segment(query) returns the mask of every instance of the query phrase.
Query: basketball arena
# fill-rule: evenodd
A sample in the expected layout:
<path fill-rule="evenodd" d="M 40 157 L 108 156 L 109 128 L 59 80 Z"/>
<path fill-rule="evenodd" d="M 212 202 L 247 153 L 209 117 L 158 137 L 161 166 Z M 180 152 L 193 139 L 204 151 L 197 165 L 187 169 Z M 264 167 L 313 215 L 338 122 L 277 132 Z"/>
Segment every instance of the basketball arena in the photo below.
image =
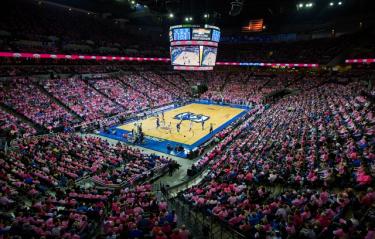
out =
<path fill-rule="evenodd" d="M 375 0 L 99 0 L 0 0 L 0 239 L 375 239 L 375 86 Z"/>

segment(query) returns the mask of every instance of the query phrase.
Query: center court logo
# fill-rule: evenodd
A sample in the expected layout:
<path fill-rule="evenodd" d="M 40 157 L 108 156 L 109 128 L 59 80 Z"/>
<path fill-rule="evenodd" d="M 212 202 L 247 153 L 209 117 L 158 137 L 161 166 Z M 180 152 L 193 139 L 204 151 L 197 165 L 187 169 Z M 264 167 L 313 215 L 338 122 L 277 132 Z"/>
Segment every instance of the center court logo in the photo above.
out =
<path fill-rule="evenodd" d="M 197 114 L 189 112 L 186 112 L 178 114 L 174 117 L 174 119 L 179 120 L 190 120 L 194 122 L 199 123 L 206 121 L 209 119 L 209 116 L 207 116 L 200 114 L 197 115 Z"/>

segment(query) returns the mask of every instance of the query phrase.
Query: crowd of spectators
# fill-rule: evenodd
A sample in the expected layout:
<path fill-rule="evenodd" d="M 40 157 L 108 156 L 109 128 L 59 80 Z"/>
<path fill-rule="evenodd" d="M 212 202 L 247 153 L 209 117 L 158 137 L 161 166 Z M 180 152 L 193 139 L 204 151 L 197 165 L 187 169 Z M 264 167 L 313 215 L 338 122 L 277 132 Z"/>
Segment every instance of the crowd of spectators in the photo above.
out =
<path fill-rule="evenodd" d="M 103 224 L 103 234 L 107 236 L 107 238 L 134 238 L 179 239 L 188 239 L 191 233 L 182 224 L 181 228 L 177 228 L 177 216 L 174 211 L 168 211 L 167 204 L 165 201 L 158 201 L 156 196 L 152 191 L 152 185 L 142 185 L 130 190 L 128 189 L 122 189 L 110 206 L 111 212 L 109 216 L 105 220 Z M 146 211 L 148 214 L 147 218 L 145 215 Z"/>
<path fill-rule="evenodd" d="M 74 117 L 62 107 L 54 102 L 38 88 L 37 84 L 33 84 L 32 80 L 27 78 L 19 79 L 18 78 L 7 81 L 0 82 L 0 88 L 2 89 L 0 93 L 0 102 L 9 107 L 24 115 L 36 123 L 51 129 L 71 123 L 74 119 Z"/>
<path fill-rule="evenodd" d="M 152 77 L 142 76 L 135 73 L 131 73 L 126 75 L 125 75 L 121 78 L 124 83 L 129 85 L 141 92 L 143 92 L 148 95 L 152 102 L 151 107 L 155 107 L 167 104 L 173 102 L 176 97 L 177 96 L 179 91 L 176 91 L 174 94 L 169 92 L 165 89 L 165 85 L 169 85 L 166 82 L 162 85 L 158 85 L 154 83 L 153 84 L 153 79 Z"/>
<path fill-rule="evenodd" d="M 205 163 L 211 165 L 211 171 L 202 183 L 183 192 L 182 198 L 200 210 L 204 210 L 238 229 L 251 238 L 273 237 L 330 238 L 334 237 L 373 238 L 374 228 L 372 213 L 375 200 L 374 193 L 370 187 L 374 185 L 375 165 L 373 126 L 375 121 L 370 100 L 363 95 L 367 88 L 356 82 L 348 85 L 328 84 L 308 89 L 299 94 L 287 97 L 272 105 L 243 124 L 240 131 L 231 133 L 231 144 L 227 150 L 214 151 L 205 157 Z M 284 192 L 273 194 L 266 188 L 283 187 Z M 352 216 L 348 216 L 347 210 L 351 210 Z"/>
<path fill-rule="evenodd" d="M 117 232 L 131 237 L 133 229 L 149 218 L 149 214 L 156 201 L 155 197 L 151 192 L 151 185 L 136 186 L 137 184 L 168 167 L 172 160 L 153 155 L 147 155 L 138 150 L 130 148 L 122 144 L 112 145 L 102 139 L 93 137 L 83 137 L 73 134 L 56 134 L 25 139 L 18 142 L 17 149 L 5 154 L 1 153 L 0 185 L 2 190 L 0 196 L 1 219 L 0 228 L 1 236 L 6 238 L 14 236 L 21 236 L 25 238 L 88 238 L 98 233 L 98 227 L 103 229 L 103 235 L 112 235 Z M 87 187 L 78 183 L 81 178 L 92 177 L 93 183 L 97 181 L 93 177 L 98 177 L 102 181 L 100 189 L 96 187 Z M 110 190 L 110 186 L 122 183 L 121 192 Z M 129 223 L 120 229 L 115 225 L 125 220 Z M 169 221 L 168 212 L 165 207 L 158 215 L 160 219 L 163 212 Z M 113 213 L 107 213 L 108 208 Z M 102 227 L 101 221 L 106 221 Z M 108 176 L 103 173 L 110 172 Z M 111 173 L 116 170 L 117 174 Z"/>
<path fill-rule="evenodd" d="M 334 39 L 325 39 L 302 41 L 289 42 L 271 43 L 261 43 L 239 44 L 221 44 L 218 56 L 218 61 L 252 62 L 262 62 L 285 63 L 318 63 L 325 64 L 327 63 L 340 53 L 341 50 L 347 46 L 348 41 L 346 37 Z M 234 49 L 233 45 L 237 45 Z"/>
<path fill-rule="evenodd" d="M 325 73 L 319 74 L 314 72 L 301 74 L 291 73 L 279 74 L 275 73 L 263 74 L 244 71 L 221 71 L 205 73 L 199 72 L 195 75 L 191 73 L 171 74 L 167 71 L 159 74 L 147 71 L 140 73 L 130 71 L 122 73 L 106 74 L 94 74 L 90 76 L 58 77 L 53 77 L 49 79 L 44 79 L 12 77 L 0 83 L 3 90 L 0 94 L 0 103 L 16 111 L 38 125 L 42 126 L 49 130 L 70 128 L 78 125 L 101 121 L 108 121 L 113 116 L 124 116 L 183 100 L 190 99 L 191 86 L 204 85 L 209 89 L 199 97 L 219 102 L 252 105 L 263 103 L 266 96 L 284 89 L 299 90 L 306 90 L 322 84 L 330 78 L 330 74 Z M 99 70 L 101 66 L 93 66 Z M 178 82 L 184 82 L 183 86 Z M 174 75 L 179 80 L 174 79 Z"/>
<path fill-rule="evenodd" d="M 207 84 L 208 90 L 200 98 L 222 102 L 248 105 L 252 108 L 245 116 L 214 136 L 216 145 L 192 166 L 194 173 L 210 166 L 209 174 L 201 183 L 183 192 L 180 197 L 194 207 L 218 218 L 251 238 L 275 237 L 322 238 L 371 238 L 375 235 L 374 212 L 375 194 L 373 190 L 375 171 L 374 136 L 373 94 L 355 76 L 340 83 L 332 74 L 313 72 L 257 75 L 246 71 L 168 74 L 146 71 L 140 73 L 130 72 L 96 78 L 61 77 L 39 80 L 16 77 L 0 81 L 0 130 L 21 138 L 10 153 L 0 155 L 0 203 L 1 213 L 0 234 L 40 237 L 83 238 L 99 233 L 106 238 L 138 237 L 147 236 L 158 238 L 183 238 L 176 235 L 186 234 L 185 229 L 177 229 L 177 216 L 167 209 L 166 203 L 158 201 L 150 184 L 138 184 L 169 168 L 170 159 L 144 153 L 120 144 L 112 145 L 98 138 L 77 136 L 73 134 L 61 134 L 27 137 L 37 133 L 35 126 L 40 125 L 51 130 L 57 127 L 105 119 L 125 112 L 130 114 L 189 98 L 189 86 Z M 294 93 L 269 105 L 263 104 L 264 97 L 287 88 Z M 85 187 L 77 182 L 84 178 L 99 187 Z M 87 70 L 82 66 L 81 71 L 101 71 L 102 66 L 93 66 Z M 175 76 L 183 83 L 175 82 Z M 116 67 L 108 71 L 120 69 Z"/>
<path fill-rule="evenodd" d="M 25 123 L 11 114 L 1 109 L 0 110 L 0 134 L 4 135 L 5 137 L 13 139 L 14 138 L 27 137 L 36 134 L 37 131 L 34 127 L 27 123 Z"/>
<path fill-rule="evenodd" d="M 262 100 L 265 95 L 278 91 L 287 87 L 284 81 L 285 76 L 281 75 L 265 76 L 254 76 L 248 72 L 238 72 L 232 74 L 228 76 L 221 74 L 214 75 L 213 78 L 214 80 L 209 82 L 208 92 L 207 90 L 201 97 L 204 99 L 207 99 L 215 101 L 239 104 L 259 104 Z M 291 78 L 296 78 L 293 76 L 288 76 Z"/>
<path fill-rule="evenodd" d="M 37 75 L 42 75 L 73 74 L 86 74 L 115 72 L 119 70 L 121 66 L 117 65 L 110 66 L 105 64 L 105 62 L 92 62 L 72 61 L 44 59 L 26 59 L 20 60 L 13 58 L 0 58 L 0 77 L 31 77 Z"/>
<path fill-rule="evenodd" d="M 190 90 L 187 86 L 183 87 L 181 86 L 182 84 L 177 77 L 171 76 L 173 77 L 163 77 L 153 72 L 150 71 L 146 72 L 142 72 L 141 75 L 147 79 L 152 83 L 165 91 L 165 93 L 171 94 L 175 99 L 186 97 L 187 97 L 187 92 Z"/>
<path fill-rule="evenodd" d="M 89 123 L 95 121 L 105 120 L 110 117 L 120 115 L 127 115 L 172 103 L 172 102 L 188 98 L 187 90 L 183 90 L 170 81 L 165 80 L 162 76 L 148 72 L 141 75 L 134 72 L 125 73 L 119 76 L 114 76 L 97 73 L 92 76 L 80 77 L 76 76 L 72 77 L 51 77 L 48 79 L 39 79 L 32 77 L 11 77 L 0 82 L 1 89 L 0 96 L 0 103 L 12 110 L 20 114 L 8 118 L 2 125 L 3 132 L 8 131 L 13 135 L 21 129 L 22 131 L 18 136 L 25 136 L 36 133 L 32 128 L 20 122 L 26 121 L 22 117 L 50 131 L 59 129 L 70 128 L 85 123 Z M 9 115 L 3 112 L 2 117 Z"/>
<path fill-rule="evenodd" d="M 90 84 L 96 89 L 102 92 L 112 100 L 123 106 L 127 113 L 132 113 L 137 112 L 145 109 L 149 107 L 149 102 L 147 98 L 144 94 L 139 91 L 137 91 L 133 88 L 129 86 L 124 84 L 118 79 L 107 78 L 105 79 L 93 80 L 89 80 Z"/>
<path fill-rule="evenodd" d="M 63 79 L 52 79 L 46 80 L 43 83 L 44 88 L 48 91 L 54 96 L 87 121 L 91 121 L 99 118 L 108 117 L 120 113 L 125 109 L 120 105 L 112 101 L 101 94 L 93 88 L 86 84 L 83 80 L 75 78 L 65 78 Z"/>

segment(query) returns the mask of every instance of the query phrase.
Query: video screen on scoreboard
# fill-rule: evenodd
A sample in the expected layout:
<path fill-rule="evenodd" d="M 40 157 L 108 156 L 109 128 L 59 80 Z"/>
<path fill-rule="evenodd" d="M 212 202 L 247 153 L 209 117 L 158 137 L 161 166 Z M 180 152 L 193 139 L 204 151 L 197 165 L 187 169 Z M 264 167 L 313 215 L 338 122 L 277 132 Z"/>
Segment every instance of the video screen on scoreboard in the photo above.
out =
<path fill-rule="evenodd" d="M 202 59 L 202 66 L 215 66 L 217 53 L 217 48 L 204 46 L 203 48 Z"/>
<path fill-rule="evenodd" d="M 199 46 L 177 46 L 171 48 L 171 59 L 172 65 L 187 66 L 199 66 L 200 64 L 199 53 L 200 51 Z"/>
<path fill-rule="evenodd" d="M 213 30 L 212 33 L 212 41 L 219 42 L 220 40 L 220 31 L 216 30 Z"/>
<path fill-rule="evenodd" d="M 191 40 L 191 33 L 190 28 L 177 28 L 179 29 L 174 29 L 173 32 L 173 39 L 174 41 L 178 41 Z"/>
<path fill-rule="evenodd" d="M 192 31 L 192 40 L 207 40 L 207 41 L 211 40 L 211 29 L 201 28 L 193 28 Z"/>

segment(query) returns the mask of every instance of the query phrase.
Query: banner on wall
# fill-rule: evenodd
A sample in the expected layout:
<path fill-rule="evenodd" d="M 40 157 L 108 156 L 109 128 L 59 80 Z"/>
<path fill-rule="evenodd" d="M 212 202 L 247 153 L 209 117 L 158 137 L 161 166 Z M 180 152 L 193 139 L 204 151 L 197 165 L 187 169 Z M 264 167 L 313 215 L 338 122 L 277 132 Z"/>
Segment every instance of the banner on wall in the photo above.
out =
<path fill-rule="evenodd" d="M 352 64 L 366 64 L 375 63 L 375 58 L 371 59 L 372 58 L 369 58 L 365 59 L 349 59 L 345 60 L 345 63 Z"/>
<path fill-rule="evenodd" d="M 74 55 L 59 54 L 37 53 L 22 53 L 4 52 L 0 52 L 0 57 L 17 58 L 23 58 L 46 59 L 52 59 L 79 60 L 95 60 L 118 61 L 152 61 L 169 62 L 170 60 L 169 58 L 149 57 L 139 57 L 117 56 L 108 56 L 86 55 L 78 55 L 72 54 Z"/>

